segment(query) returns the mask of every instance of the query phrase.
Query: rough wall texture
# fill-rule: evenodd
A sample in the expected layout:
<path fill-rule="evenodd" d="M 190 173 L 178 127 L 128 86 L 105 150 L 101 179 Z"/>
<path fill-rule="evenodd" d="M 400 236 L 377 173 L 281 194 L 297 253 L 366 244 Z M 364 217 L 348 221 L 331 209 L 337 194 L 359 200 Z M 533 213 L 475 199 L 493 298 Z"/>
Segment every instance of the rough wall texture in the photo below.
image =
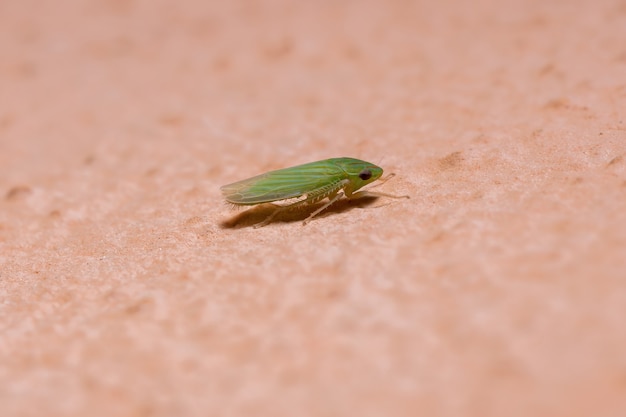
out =
<path fill-rule="evenodd" d="M 341 1 L 179 1 L 151 0 L 63 1 L 0 1 L 0 415 L 11 416 L 620 416 L 626 412 L 626 7 L 621 0 Z M 335 156 L 352 156 L 378 163 L 398 176 L 378 190 L 412 196 L 412 200 L 371 200 L 337 204 L 304 228 L 300 223 L 307 213 L 293 213 L 259 230 L 249 226 L 268 212 L 263 207 L 247 212 L 231 211 L 222 201 L 218 186 L 269 170 Z"/>

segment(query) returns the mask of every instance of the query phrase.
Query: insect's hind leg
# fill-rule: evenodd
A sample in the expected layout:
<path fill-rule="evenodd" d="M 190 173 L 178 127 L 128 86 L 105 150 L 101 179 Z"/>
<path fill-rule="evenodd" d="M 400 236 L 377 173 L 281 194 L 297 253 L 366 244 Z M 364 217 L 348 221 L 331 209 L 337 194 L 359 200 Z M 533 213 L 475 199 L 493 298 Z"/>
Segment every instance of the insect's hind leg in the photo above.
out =
<path fill-rule="evenodd" d="M 257 229 L 258 228 L 263 227 L 270 223 L 275 216 L 280 213 L 288 210 L 301 203 L 302 202 L 297 202 L 292 204 L 284 206 L 280 206 L 275 209 L 272 213 L 261 222 L 254 225 L 253 228 Z"/>
<path fill-rule="evenodd" d="M 258 228 L 265 226 L 271 222 L 274 217 L 280 213 L 294 209 L 301 205 L 308 203 L 308 199 L 304 199 L 306 200 L 297 201 L 291 204 L 286 205 L 282 206 L 278 206 L 270 215 L 261 222 L 254 225 L 253 228 L 257 229 Z"/>
<path fill-rule="evenodd" d="M 258 223 L 253 225 L 253 228 L 256 229 L 264 226 L 270 223 L 273 218 L 280 212 L 284 211 L 285 207 L 277 207 L 273 212 L 262 221 Z"/>
<path fill-rule="evenodd" d="M 309 215 L 303 222 L 303 226 L 307 224 L 309 222 L 318 214 L 327 208 L 342 197 L 344 195 L 343 191 L 336 194 L 336 195 L 329 199 L 329 201 L 321 207 Z"/>
<path fill-rule="evenodd" d="M 300 206 L 315 203 L 327 197 L 328 197 L 329 201 L 311 214 L 303 221 L 303 226 L 307 224 L 314 217 L 345 195 L 343 192 L 339 192 L 341 186 L 345 186 L 344 180 L 338 185 L 333 183 L 330 187 L 323 188 L 315 192 L 308 194 L 305 199 L 293 203 L 288 205 L 279 207 L 263 221 L 255 225 L 254 228 L 259 228 L 264 226 L 271 222 L 274 217 L 281 212 L 294 209 Z"/>

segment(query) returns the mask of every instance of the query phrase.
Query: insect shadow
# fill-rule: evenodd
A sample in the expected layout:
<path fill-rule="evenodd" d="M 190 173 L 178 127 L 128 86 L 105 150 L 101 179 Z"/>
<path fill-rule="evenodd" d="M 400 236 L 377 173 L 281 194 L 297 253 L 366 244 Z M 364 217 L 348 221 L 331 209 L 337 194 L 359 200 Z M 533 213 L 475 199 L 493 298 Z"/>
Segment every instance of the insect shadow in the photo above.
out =
<path fill-rule="evenodd" d="M 241 228 L 252 227 L 262 222 L 276 210 L 279 206 L 269 203 L 255 206 L 244 211 L 227 220 L 221 222 L 220 227 L 224 229 L 237 229 Z M 350 199 L 342 198 L 317 215 L 312 221 L 313 222 L 329 215 L 347 212 L 357 208 L 364 208 L 371 205 L 380 198 L 379 196 L 367 195 L 362 196 L 354 196 Z M 285 223 L 302 222 L 312 213 L 319 208 L 323 206 L 326 202 L 320 202 L 278 213 L 271 223 Z"/>

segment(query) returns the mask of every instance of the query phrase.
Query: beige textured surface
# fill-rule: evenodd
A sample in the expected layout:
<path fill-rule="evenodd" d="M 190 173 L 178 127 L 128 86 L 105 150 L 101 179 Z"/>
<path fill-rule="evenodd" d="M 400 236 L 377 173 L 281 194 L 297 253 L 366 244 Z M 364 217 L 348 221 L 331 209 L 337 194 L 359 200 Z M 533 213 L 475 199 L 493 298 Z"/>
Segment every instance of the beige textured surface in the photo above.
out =
<path fill-rule="evenodd" d="M 626 412 L 626 8 L 622 0 L 396 1 L 64 1 L 0 1 L 0 416 L 624 416 Z M 219 186 L 260 172 L 334 156 L 351 156 L 376 162 L 399 175 L 380 190 L 413 196 L 411 200 L 341 203 L 304 228 L 296 215 L 257 230 L 246 226 L 260 214 L 231 212 L 221 201 Z"/>

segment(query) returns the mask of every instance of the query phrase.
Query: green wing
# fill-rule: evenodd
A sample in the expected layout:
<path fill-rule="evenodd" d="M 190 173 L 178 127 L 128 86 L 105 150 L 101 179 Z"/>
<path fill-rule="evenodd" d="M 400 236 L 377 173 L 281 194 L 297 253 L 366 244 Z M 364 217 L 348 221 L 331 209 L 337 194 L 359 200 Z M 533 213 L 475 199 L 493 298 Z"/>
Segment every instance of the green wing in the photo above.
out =
<path fill-rule="evenodd" d="M 347 174 L 338 166 L 330 160 L 323 160 L 293 167 L 273 171 L 221 187 L 222 194 L 228 202 L 239 205 L 249 205 L 282 200 L 298 197 L 347 178 Z"/>

